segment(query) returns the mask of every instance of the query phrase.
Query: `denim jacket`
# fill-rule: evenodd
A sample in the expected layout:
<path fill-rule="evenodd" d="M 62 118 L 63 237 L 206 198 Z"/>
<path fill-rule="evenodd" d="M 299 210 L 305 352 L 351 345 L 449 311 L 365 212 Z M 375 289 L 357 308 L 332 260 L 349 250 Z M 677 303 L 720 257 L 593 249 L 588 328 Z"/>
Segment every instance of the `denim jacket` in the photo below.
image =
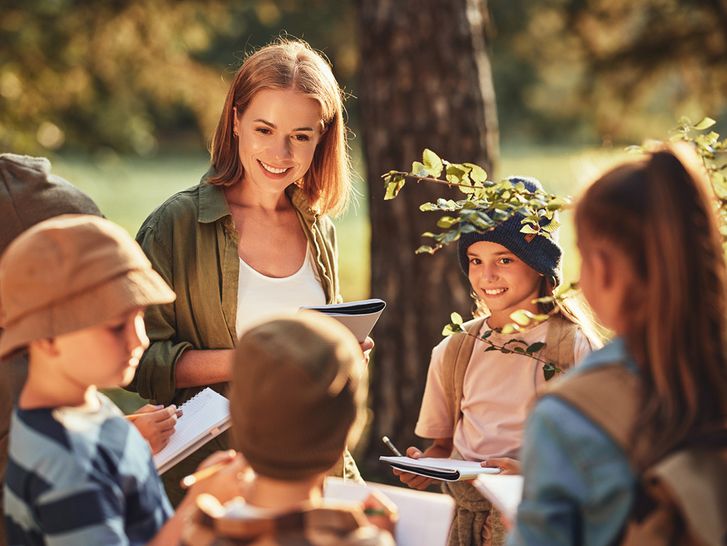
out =
<path fill-rule="evenodd" d="M 545 395 L 536 405 L 528 420 L 522 452 L 524 483 L 523 498 L 518 510 L 517 520 L 507 542 L 508 546 L 531 545 L 575 545 L 604 546 L 612 544 L 622 530 L 633 503 L 636 477 L 622 449 L 600 428 L 563 400 Z M 636 365 L 628 354 L 623 339 L 617 338 L 603 348 L 590 354 L 579 367 L 569 372 L 575 374 L 619 361 L 632 372 L 637 373 Z"/>

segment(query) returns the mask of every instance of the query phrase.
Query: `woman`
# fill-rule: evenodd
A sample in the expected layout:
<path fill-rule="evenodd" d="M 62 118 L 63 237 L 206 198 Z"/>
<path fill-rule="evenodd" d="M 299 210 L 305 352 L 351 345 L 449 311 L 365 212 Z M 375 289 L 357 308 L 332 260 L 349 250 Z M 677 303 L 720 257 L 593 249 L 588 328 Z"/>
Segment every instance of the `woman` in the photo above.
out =
<path fill-rule="evenodd" d="M 148 310 L 146 320 L 151 345 L 141 361 L 135 383 L 139 395 L 163 403 L 182 403 L 208 385 L 221 392 L 230 377 L 231 356 L 236 340 L 248 326 L 278 312 L 339 301 L 335 227 L 326 215 L 343 211 L 350 195 L 349 161 L 346 144 L 341 91 L 326 61 L 302 41 L 282 41 L 263 47 L 245 60 L 230 87 L 211 147 L 211 167 L 199 185 L 176 194 L 154 211 L 141 227 L 137 239 L 155 267 L 178 295 L 174 303 Z M 208 444 L 163 476 L 173 504 L 182 498 L 177 481 L 212 451 L 228 447 L 225 435 Z M 363 349 L 373 346 L 369 339 Z"/>

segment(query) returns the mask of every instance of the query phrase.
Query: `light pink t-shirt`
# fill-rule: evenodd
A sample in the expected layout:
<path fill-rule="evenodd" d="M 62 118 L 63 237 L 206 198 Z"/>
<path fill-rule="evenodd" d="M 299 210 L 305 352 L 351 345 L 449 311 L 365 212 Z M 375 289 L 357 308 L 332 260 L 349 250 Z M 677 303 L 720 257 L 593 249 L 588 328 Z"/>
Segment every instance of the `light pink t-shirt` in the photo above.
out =
<path fill-rule="evenodd" d="M 465 374 L 461 407 L 463 415 L 452 435 L 453 414 L 443 389 L 442 363 L 446 348 L 451 338 L 446 338 L 433 349 L 424 395 L 415 433 L 422 438 L 453 438 L 454 446 L 465 459 L 480 461 L 492 457 L 505 456 L 516 457 L 521 446 L 525 421 L 538 387 L 545 382 L 541 363 L 516 353 L 506 354 L 499 351 L 484 351 L 487 345 L 480 341 L 476 342 Z M 529 345 L 538 341 L 545 341 L 551 321 L 547 321 L 523 333 L 505 335 L 494 331 L 489 338 L 499 346 L 511 339 L 522 339 Z M 591 350 L 589 341 L 579 328 L 576 333 L 574 345 L 574 362 L 579 363 Z M 480 334 L 489 329 L 485 323 Z"/>

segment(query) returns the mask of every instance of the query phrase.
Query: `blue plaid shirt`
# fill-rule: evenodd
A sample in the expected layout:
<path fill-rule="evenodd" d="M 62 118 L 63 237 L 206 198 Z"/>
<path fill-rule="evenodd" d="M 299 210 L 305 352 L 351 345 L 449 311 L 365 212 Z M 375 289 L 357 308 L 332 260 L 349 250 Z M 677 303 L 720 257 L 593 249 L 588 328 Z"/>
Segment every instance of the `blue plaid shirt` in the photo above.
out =
<path fill-rule="evenodd" d="M 172 510 L 155 469 L 147 443 L 107 397 L 99 394 L 101 405 L 97 411 L 75 408 L 63 408 L 23 410 L 16 408 L 12 418 L 9 445 L 9 457 L 4 494 L 8 541 L 9 545 L 118 545 L 145 544 L 153 538 L 171 514 Z"/>
<path fill-rule="evenodd" d="M 579 545 L 598 546 L 611 544 L 621 531 L 632 506 L 635 477 L 624 453 L 601 429 L 561 399 L 545 396 L 536 405 L 528 421 L 522 452 L 524 483 L 523 499 L 518 509 L 516 524 L 507 541 L 508 546 L 531 545 Z M 636 372 L 636 365 L 628 355 L 623 340 L 618 337 L 601 350 L 591 353 L 578 368 L 573 369 L 570 373 L 576 373 L 621 361 L 630 370 Z"/>

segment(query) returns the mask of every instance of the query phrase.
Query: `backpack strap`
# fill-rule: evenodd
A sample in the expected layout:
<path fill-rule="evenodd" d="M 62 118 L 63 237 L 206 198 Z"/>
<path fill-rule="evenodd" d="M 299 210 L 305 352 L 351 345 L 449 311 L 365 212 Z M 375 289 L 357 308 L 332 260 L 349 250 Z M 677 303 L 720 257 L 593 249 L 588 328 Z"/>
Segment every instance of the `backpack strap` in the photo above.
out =
<path fill-rule="evenodd" d="M 481 317 L 466 322 L 462 326 L 466 333 L 460 332 L 451 336 L 445 349 L 442 372 L 445 395 L 453 411 L 453 426 L 452 431 L 453 435 L 462 414 L 461 407 L 465 374 L 480 330 L 487 317 Z"/>
<path fill-rule="evenodd" d="M 638 376 L 630 372 L 622 364 L 615 363 L 564 377 L 547 385 L 542 395 L 556 396 L 571 405 L 608 434 L 622 449 L 632 461 L 631 432 L 639 411 L 639 381 Z"/>
<path fill-rule="evenodd" d="M 549 326 L 545 341 L 545 345 L 540 352 L 539 356 L 547 361 L 553 363 L 564 371 L 570 368 L 574 365 L 574 351 L 576 334 L 579 328 L 575 323 L 567 319 L 560 313 L 551 316 L 548 320 Z"/>

